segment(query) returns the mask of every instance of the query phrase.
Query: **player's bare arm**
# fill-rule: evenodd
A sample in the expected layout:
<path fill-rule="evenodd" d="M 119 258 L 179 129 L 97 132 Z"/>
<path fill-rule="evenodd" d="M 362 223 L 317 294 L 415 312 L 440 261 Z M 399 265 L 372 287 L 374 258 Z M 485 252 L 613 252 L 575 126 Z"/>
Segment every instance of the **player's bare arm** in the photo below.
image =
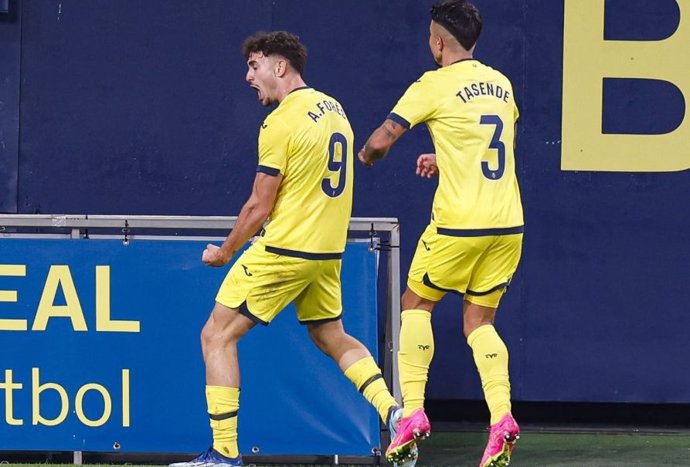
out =
<path fill-rule="evenodd" d="M 202 261 L 209 266 L 221 267 L 228 263 L 233 256 L 261 227 L 272 211 L 282 179 L 282 175 L 274 176 L 259 172 L 256 176 L 251 195 L 241 210 L 235 226 L 221 247 L 209 243 L 202 255 Z"/>
<path fill-rule="evenodd" d="M 439 170 L 436 161 L 436 155 L 433 153 L 428 153 L 422 154 L 417 158 L 416 174 L 421 177 L 426 178 L 431 178 L 439 174 Z"/>
<path fill-rule="evenodd" d="M 408 129 L 390 119 L 386 119 L 382 125 L 374 131 L 358 154 L 359 159 L 365 166 L 372 166 L 374 162 L 385 157 L 391 147 Z"/>

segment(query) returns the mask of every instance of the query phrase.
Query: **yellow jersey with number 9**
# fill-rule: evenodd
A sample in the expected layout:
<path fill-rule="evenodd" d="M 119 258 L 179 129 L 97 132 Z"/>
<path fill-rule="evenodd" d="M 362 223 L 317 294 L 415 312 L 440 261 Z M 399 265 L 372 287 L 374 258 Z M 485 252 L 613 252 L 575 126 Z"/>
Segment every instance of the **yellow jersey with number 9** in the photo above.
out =
<path fill-rule="evenodd" d="M 304 86 L 293 91 L 271 112 L 262 125 L 259 135 L 259 165 L 257 171 L 276 176 L 281 173 L 283 179 L 262 240 L 267 250 L 286 255 L 317 259 L 337 258 L 344 250 L 352 207 L 353 185 L 353 132 L 342 106 L 333 97 Z"/>
<path fill-rule="evenodd" d="M 432 224 L 440 228 L 463 231 L 486 230 L 523 226 L 523 214 L 515 168 L 514 148 L 515 126 L 519 113 L 515 102 L 511 83 L 503 74 L 471 58 L 426 73 L 409 87 L 387 118 L 409 128 L 421 122 L 426 122 L 434 144 L 439 172 L 439 183 L 433 202 Z"/>

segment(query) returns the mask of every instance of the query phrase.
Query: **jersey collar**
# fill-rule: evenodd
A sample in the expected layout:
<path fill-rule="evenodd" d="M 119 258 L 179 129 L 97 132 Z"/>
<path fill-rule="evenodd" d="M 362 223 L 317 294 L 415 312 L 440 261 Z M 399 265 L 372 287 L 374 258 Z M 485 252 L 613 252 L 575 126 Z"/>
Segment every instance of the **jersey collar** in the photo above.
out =
<path fill-rule="evenodd" d="M 311 89 L 310 86 L 301 86 L 303 87 L 298 87 L 289 92 L 288 95 L 300 90 L 309 89 Z"/>
<path fill-rule="evenodd" d="M 477 61 L 477 59 L 473 58 L 464 58 L 453 62 L 450 64 L 449 65 L 457 64 L 458 63 L 468 61 Z"/>

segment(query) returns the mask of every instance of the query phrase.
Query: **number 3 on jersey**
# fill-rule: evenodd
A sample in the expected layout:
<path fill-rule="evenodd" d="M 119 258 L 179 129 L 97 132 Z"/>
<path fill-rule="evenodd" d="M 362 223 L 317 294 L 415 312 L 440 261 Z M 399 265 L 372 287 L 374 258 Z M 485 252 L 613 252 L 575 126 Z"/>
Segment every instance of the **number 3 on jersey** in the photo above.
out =
<path fill-rule="evenodd" d="M 482 171 L 484 176 L 489 179 L 494 180 L 500 179 L 504 174 L 506 158 L 505 151 L 505 145 L 500 139 L 503 129 L 503 123 L 499 116 L 495 115 L 481 115 L 480 125 L 495 125 L 495 130 L 488 148 L 498 151 L 497 152 L 498 167 L 494 170 L 490 169 L 488 161 L 482 161 Z"/>
<path fill-rule="evenodd" d="M 322 180 L 322 189 L 325 194 L 330 197 L 337 197 L 344 191 L 346 183 L 347 169 L 347 159 L 348 149 L 346 137 L 342 134 L 337 132 L 332 134 L 329 142 L 328 153 L 328 170 L 334 174 Z M 333 187 L 332 182 L 334 178 L 337 178 L 337 186 Z M 335 157 L 340 156 L 338 161 Z"/>

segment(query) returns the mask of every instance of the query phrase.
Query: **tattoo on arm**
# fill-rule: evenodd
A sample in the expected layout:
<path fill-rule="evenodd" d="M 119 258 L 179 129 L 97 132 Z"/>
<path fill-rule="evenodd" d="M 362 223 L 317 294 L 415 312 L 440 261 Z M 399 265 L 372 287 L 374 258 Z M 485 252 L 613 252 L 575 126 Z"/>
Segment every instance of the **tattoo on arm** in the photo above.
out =
<path fill-rule="evenodd" d="M 363 149 L 364 153 L 361 157 L 363 161 L 367 161 L 371 162 L 384 158 L 390 148 L 404 132 L 405 128 L 401 125 L 388 119 L 378 128 L 377 128 L 366 143 Z"/>
<path fill-rule="evenodd" d="M 392 122 L 386 122 L 382 127 L 385 133 L 388 138 L 392 142 L 396 140 L 398 136 L 394 132 L 398 130 L 398 124 L 394 122 L 390 121 Z M 387 127 L 390 126 L 390 129 Z"/>

